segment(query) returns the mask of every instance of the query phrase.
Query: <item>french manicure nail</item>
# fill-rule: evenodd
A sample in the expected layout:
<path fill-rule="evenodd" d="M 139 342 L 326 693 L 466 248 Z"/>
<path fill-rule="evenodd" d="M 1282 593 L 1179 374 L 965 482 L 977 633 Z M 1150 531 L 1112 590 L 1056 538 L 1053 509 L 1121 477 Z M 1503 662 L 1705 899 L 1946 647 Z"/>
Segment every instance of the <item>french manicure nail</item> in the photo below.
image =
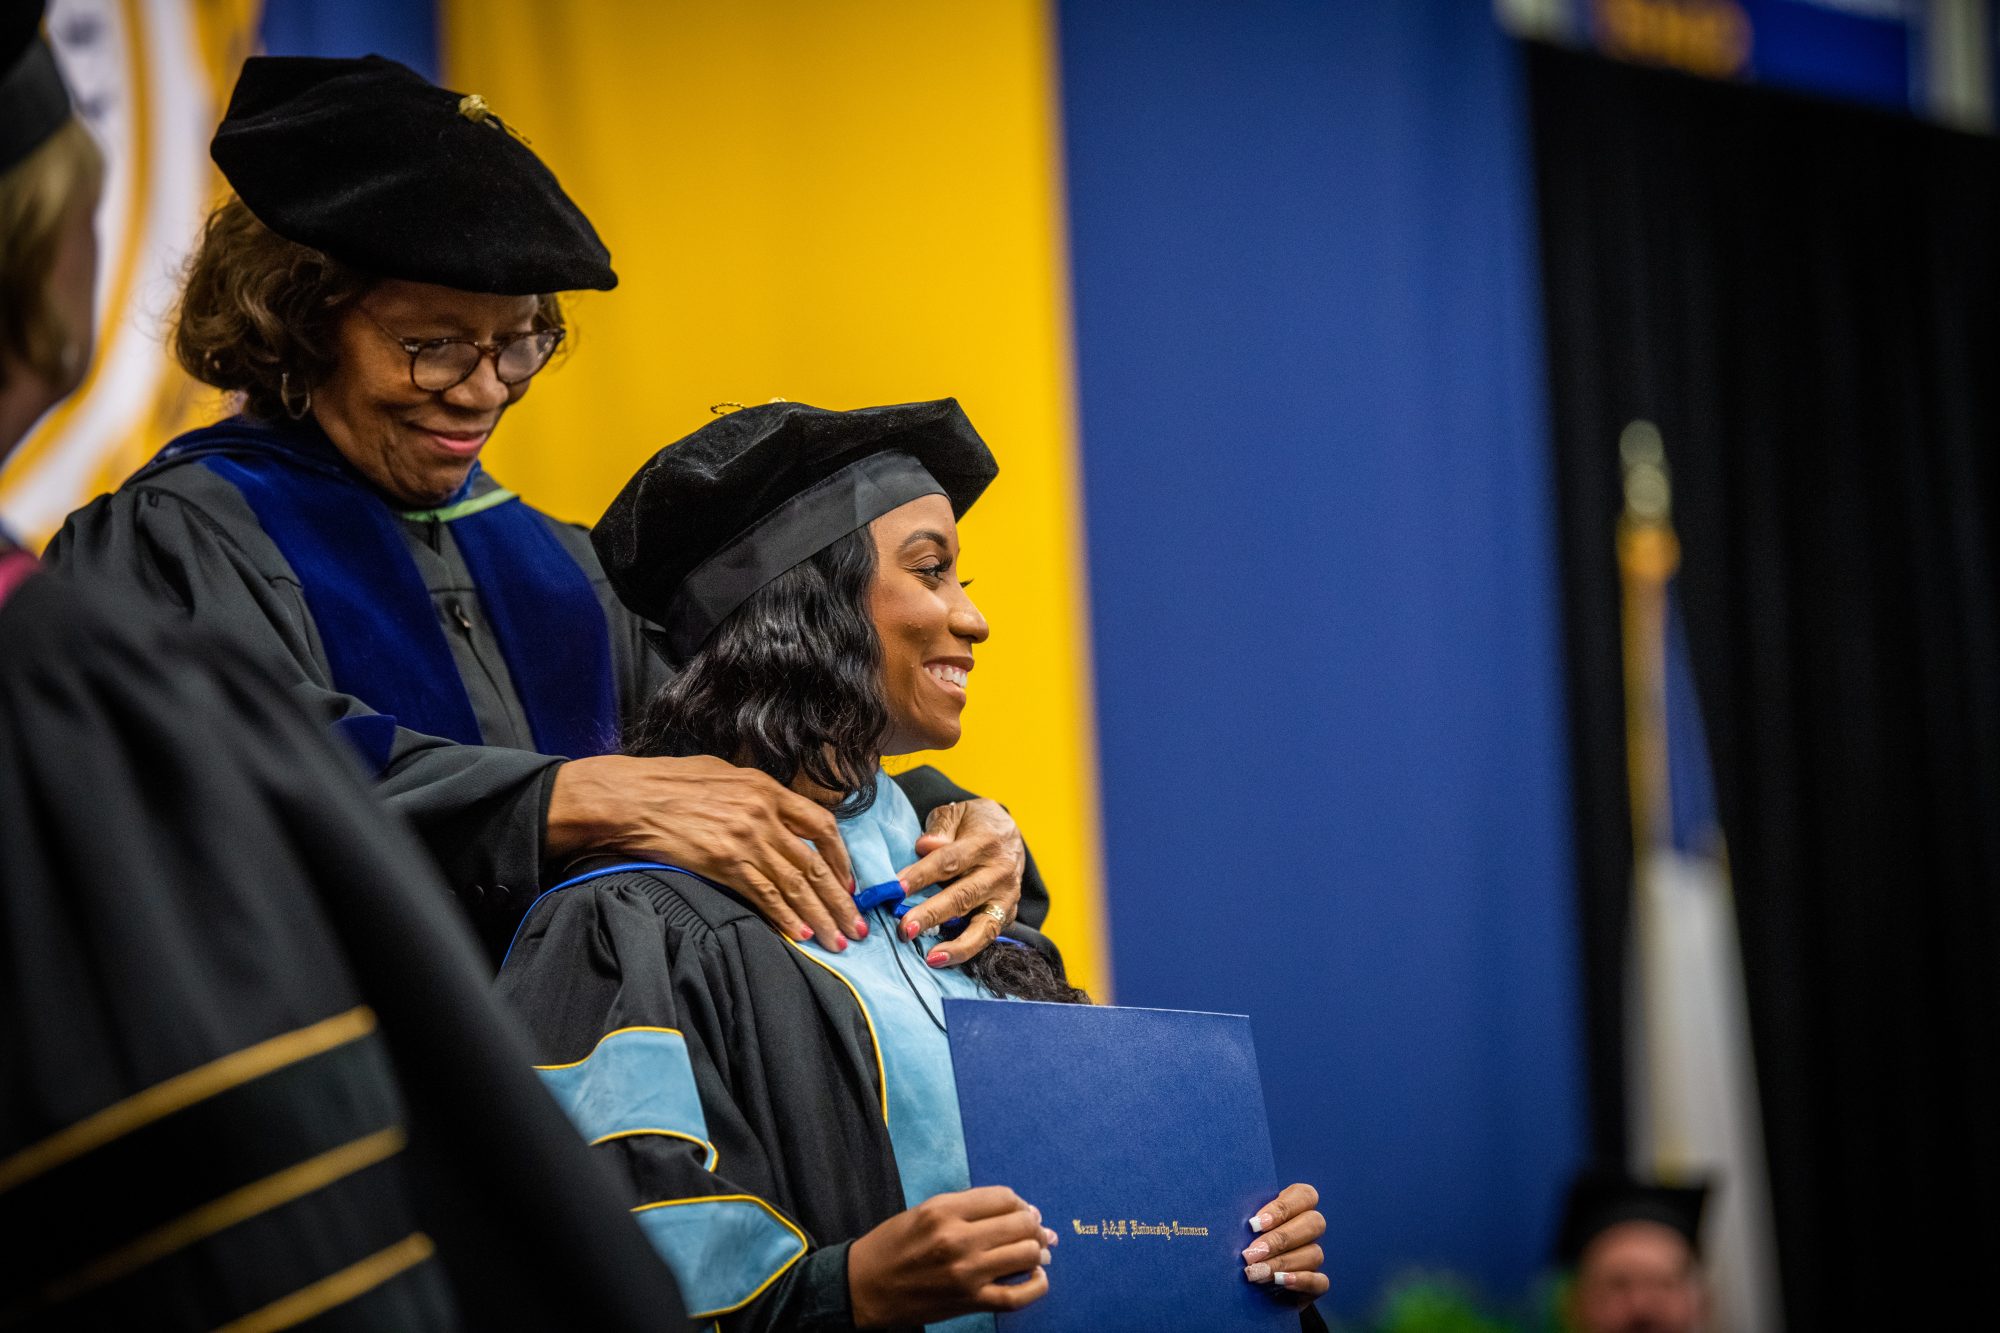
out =
<path fill-rule="evenodd" d="M 932 950 L 926 957 L 927 965 L 935 968 L 947 965 L 950 961 L 949 954 L 941 948 Z"/>
<path fill-rule="evenodd" d="M 1275 1275 L 1273 1280 L 1280 1286 L 1287 1287 L 1292 1286 L 1295 1280 L 1294 1275 L 1288 1272 L 1280 1272 Z"/>
<path fill-rule="evenodd" d="M 1241 1252 L 1245 1260 L 1253 1263 L 1266 1258 L 1270 1253 L 1268 1244 L 1261 1240 L 1254 1243 Z"/>
<path fill-rule="evenodd" d="M 1052 1262 L 1052 1255 L 1050 1250 L 1045 1247 L 1040 1252 L 1040 1264 L 1047 1265 Z"/>
<path fill-rule="evenodd" d="M 1042 1219 L 1041 1210 L 1033 1205 L 1029 1205 L 1029 1209 L 1035 1221 L 1039 1224 Z"/>
<path fill-rule="evenodd" d="M 1248 1224 L 1253 1233 L 1260 1233 L 1268 1228 L 1271 1224 L 1269 1216 L 1261 1213 L 1249 1219 Z"/>
<path fill-rule="evenodd" d="M 1262 1283 L 1271 1278 L 1271 1271 L 1269 1265 L 1262 1263 L 1255 1263 L 1245 1268 L 1245 1276 L 1251 1283 Z"/>
<path fill-rule="evenodd" d="M 1042 1228 L 1042 1237 L 1044 1245 L 1053 1248 L 1059 1241 L 1059 1234 L 1049 1228 Z"/>

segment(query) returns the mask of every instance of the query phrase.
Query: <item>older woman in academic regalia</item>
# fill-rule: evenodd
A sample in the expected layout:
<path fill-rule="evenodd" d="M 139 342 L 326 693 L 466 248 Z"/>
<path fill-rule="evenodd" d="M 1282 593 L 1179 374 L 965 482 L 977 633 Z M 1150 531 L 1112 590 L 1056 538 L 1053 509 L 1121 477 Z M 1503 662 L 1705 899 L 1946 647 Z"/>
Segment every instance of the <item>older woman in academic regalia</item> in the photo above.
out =
<path fill-rule="evenodd" d="M 116 492 L 74 514 L 48 555 L 74 576 L 114 583 L 225 633 L 283 669 L 298 693 L 363 753 L 382 796 L 411 819 L 496 952 L 544 881 L 579 849 L 609 845 L 736 877 L 763 912 L 788 933 L 834 944 L 858 923 L 847 865 L 826 812 L 758 773 L 711 758 L 633 758 L 612 753 L 623 724 L 666 677 L 644 644 L 641 624 L 611 597 L 583 531 L 535 511 L 478 466 L 483 446 L 565 339 L 560 292 L 614 286 L 607 248 L 549 170 L 481 97 L 442 90 L 394 61 L 256 57 L 247 62 L 211 151 L 235 192 L 211 217 L 191 263 L 172 343 L 192 376 L 240 397 L 242 414 L 178 439 Z M 911 869 L 910 888 L 959 874 L 935 914 L 995 906 L 948 954 L 975 953 L 1020 904 L 1038 921 L 1046 898 L 1021 892 L 1027 854 L 1007 813 L 925 770 L 903 779 L 932 819 L 927 858 Z"/>
<path fill-rule="evenodd" d="M 547 1328 L 685 1329 L 676 1289 L 525 1065 L 526 1053 L 493 1004 L 482 965 L 413 838 L 384 815 L 335 743 L 302 715 L 267 670 L 126 599 L 69 583 L 0 533 L 0 1238 L 0 1325 L 10 1329 Z M 39 32 L 39 6 L 8 3 L 0 21 L 0 463 L 34 421 L 81 382 L 92 348 L 93 218 L 103 166 Z"/>
<path fill-rule="evenodd" d="M 528 913 L 497 983 L 530 1030 L 548 1082 L 585 1135 L 625 1178 L 636 1216 L 679 1278 L 693 1314 L 731 1329 L 854 1329 L 925 1325 L 991 1330 L 993 1312 L 1019 1309 L 1046 1293 L 1054 1233 L 1008 1188 L 971 1188 L 941 1009 L 945 997 L 1079 1002 L 1049 944 L 1025 926 L 963 965 L 938 965 L 946 938 L 913 913 L 928 893 L 904 894 L 897 873 L 917 859 L 918 818 L 905 794 L 882 773 L 882 756 L 954 746 L 986 622 L 960 581 L 957 521 L 997 474 L 992 456 L 954 400 L 837 412 L 786 402 L 741 409 L 661 451 L 630 482 L 592 534 L 615 589 L 632 609 L 655 623 L 679 673 L 649 704 L 628 743 L 638 754 L 713 755 L 755 767 L 832 812 L 860 882 L 870 930 L 840 953 L 782 937 L 748 908 L 733 886 L 614 853 L 548 894 Z M 1267 1207 L 1273 1225 L 1242 1276 L 1295 1303 L 1324 1293 L 1315 1193 L 1297 1184 Z"/>

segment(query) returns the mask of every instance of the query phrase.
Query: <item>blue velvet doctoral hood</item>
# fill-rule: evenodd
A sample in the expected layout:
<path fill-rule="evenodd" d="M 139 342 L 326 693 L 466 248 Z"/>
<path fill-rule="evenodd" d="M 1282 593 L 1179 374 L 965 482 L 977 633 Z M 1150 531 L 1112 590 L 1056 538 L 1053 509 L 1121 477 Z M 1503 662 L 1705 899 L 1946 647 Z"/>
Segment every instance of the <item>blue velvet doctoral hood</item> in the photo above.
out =
<path fill-rule="evenodd" d="M 360 728 L 351 736 L 380 768 L 397 726 L 471 745 L 484 740 L 423 579 L 409 551 L 398 513 L 311 423 L 266 423 L 239 416 L 176 438 L 138 476 L 198 460 L 236 487 L 294 570 L 328 658 L 334 685 L 387 719 L 377 735 Z M 449 522 L 498 643 L 540 752 L 572 758 L 603 753 L 615 746 L 619 722 L 607 623 L 588 576 L 549 529 L 547 520 L 502 489 L 461 504 L 480 475 L 477 468 L 437 516 Z"/>

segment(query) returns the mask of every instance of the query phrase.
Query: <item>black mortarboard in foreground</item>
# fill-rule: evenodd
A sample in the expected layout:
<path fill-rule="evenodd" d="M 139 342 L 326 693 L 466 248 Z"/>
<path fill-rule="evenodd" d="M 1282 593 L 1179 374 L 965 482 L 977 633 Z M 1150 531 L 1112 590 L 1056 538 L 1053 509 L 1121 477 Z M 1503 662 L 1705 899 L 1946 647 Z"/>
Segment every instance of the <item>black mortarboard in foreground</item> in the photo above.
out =
<path fill-rule="evenodd" d="M 787 401 L 749 407 L 719 418 L 655 454 L 626 485 L 594 528 L 591 537 L 614 589 L 627 607 L 663 628 L 653 640 L 673 666 L 682 666 L 726 617 L 767 582 L 881 515 L 925 494 L 945 495 L 961 517 L 998 473 L 989 449 L 953 398 L 838 412 Z"/>
<path fill-rule="evenodd" d="M 71 113 L 70 99 L 48 44 L 43 40 L 40 29 L 44 4 L 37 0 L 0 0 L 0 174 L 12 169 L 62 127 Z"/>
<path fill-rule="evenodd" d="M 565 194 L 553 174 L 480 98 L 441 89 L 401 64 L 373 55 L 361 58 L 254 57 L 246 61 L 210 150 L 213 158 L 248 209 L 274 232 L 372 275 L 432 283 L 472 292 L 524 295 L 616 286 L 607 251 L 587 218 Z"/>
<path fill-rule="evenodd" d="M 1630 1221 L 1650 1221 L 1667 1227 L 1684 1237 L 1692 1250 L 1698 1253 L 1701 1215 L 1708 1191 L 1708 1185 L 1670 1186 L 1640 1180 L 1621 1172 L 1596 1168 L 1579 1174 L 1570 1186 L 1557 1247 L 1557 1260 L 1563 1267 L 1575 1267 L 1592 1240 L 1615 1225 Z"/>

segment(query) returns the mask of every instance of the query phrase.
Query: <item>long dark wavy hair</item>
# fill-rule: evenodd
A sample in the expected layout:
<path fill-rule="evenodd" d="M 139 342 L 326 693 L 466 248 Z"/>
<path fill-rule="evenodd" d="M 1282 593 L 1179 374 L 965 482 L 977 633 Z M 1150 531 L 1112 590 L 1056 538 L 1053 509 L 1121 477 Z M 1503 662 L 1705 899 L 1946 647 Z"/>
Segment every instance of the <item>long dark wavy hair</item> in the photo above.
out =
<path fill-rule="evenodd" d="M 881 685 L 881 648 L 866 606 L 877 563 L 869 531 L 862 527 L 766 584 L 719 625 L 682 670 L 656 695 L 626 738 L 626 752 L 644 756 L 711 755 L 760 770 L 788 787 L 801 776 L 819 788 L 848 794 L 834 810 L 842 818 L 863 812 L 873 803 L 880 741 L 888 725 L 888 712 Z"/>
<path fill-rule="evenodd" d="M 725 619 L 675 677 L 656 694 L 626 737 L 625 752 L 642 757 L 710 755 L 762 771 L 785 786 L 802 777 L 820 789 L 844 793 L 833 812 L 843 818 L 868 810 L 875 798 L 881 741 L 890 720 L 881 680 L 882 650 L 869 610 L 869 590 L 878 568 L 872 534 L 863 526 L 766 584 Z M 1041 952 L 1011 942 L 999 942 L 967 962 L 965 971 L 996 994 L 1056 1002 L 1089 1002 Z"/>

